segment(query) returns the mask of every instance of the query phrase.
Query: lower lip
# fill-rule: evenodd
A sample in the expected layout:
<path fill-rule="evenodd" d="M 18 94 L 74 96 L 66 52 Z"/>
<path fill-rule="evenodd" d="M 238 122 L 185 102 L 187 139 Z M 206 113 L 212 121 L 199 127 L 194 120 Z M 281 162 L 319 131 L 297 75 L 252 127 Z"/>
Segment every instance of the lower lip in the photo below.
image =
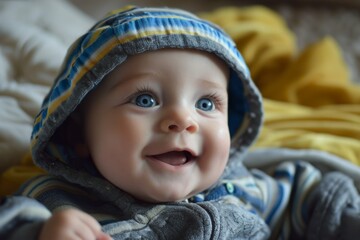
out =
<path fill-rule="evenodd" d="M 195 161 L 196 160 L 190 160 L 183 164 L 179 165 L 172 165 L 159 160 L 155 158 L 150 157 L 146 157 L 146 158 L 150 164 L 152 166 L 159 170 L 165 171 L 169 171 L 176 172 L 182 171 L 186 169 L 192 165 Z"/>

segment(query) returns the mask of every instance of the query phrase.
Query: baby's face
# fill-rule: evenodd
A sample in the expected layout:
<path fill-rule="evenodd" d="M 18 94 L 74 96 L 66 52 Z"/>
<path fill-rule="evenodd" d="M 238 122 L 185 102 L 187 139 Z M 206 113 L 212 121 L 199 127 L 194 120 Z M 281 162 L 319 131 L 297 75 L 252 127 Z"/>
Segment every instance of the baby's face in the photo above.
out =
<path fill-rule="evenodd" d="M 223 62 L 213 55 L 204 52 L 189 50 L 165 50 L 145 53 L 131 57 L 123 64 L 118 67 L 102 82 L 100 87 L 93 93 L 85 110 L 85 130 L 86 142 L 95 165 L 103 176 L 118 187 L 139 199 L 151 202 L 159 202 L 176 201 L 188 198 L 206 189 L 216 182 L 221 175 L 226 165 L 229 153 L 230 139 L 227 121 L 228 98 L 227 93 L 228 68 Z"/>

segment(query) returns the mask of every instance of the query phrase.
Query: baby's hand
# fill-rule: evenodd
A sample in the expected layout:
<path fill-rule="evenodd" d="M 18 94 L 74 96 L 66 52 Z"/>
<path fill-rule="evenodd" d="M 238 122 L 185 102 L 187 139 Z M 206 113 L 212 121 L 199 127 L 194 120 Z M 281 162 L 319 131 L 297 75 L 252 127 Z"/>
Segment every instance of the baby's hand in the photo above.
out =
<path fill-rule="evenodd" d="M 45 222 L 43 226 L 39 236 L 39 240 L 79 240 L 111 240 L 112 238 L 108 235 L 102 232 L 99 223 L 91 216 L 81 211 L 74 209 L 66 209 L 54 213 L 52 217 Z"/>

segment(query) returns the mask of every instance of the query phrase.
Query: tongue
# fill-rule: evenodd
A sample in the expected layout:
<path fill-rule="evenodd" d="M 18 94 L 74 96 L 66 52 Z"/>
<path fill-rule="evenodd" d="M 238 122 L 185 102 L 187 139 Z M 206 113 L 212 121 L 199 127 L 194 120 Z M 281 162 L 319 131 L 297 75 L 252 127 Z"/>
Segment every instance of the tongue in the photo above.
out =
<path fill-rule="evenodd" d="M 154 158 L 167 164 L 176 166 L 184 164 L 187 162 L 187 158 L 185 153 L 184 152 L 180 152 L 172 151 L 173 152 L 169 152 L 158 155 L 153 156 Z"/>

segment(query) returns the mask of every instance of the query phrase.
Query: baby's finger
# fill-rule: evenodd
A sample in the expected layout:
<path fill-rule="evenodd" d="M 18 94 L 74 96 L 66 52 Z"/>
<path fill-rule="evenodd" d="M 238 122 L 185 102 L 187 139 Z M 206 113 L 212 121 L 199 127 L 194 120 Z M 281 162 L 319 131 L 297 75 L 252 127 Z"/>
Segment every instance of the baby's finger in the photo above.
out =
<path fill-rule="evenodd" d="M 100 236 L 97 236 L 96 240 L 113 240 L 113 238 L 109 235 L 103 232 L 102 232 L 98 235 Z"/>
<path fill-rule="evenodd" d="M 80 222 L 76 228 L 72 230 L 75 232 L 73 233 L 76 237 L 76 239 L 87 240 L 96 240 L 97 238 L 97 233 L 94 233 L 93 229 L 87 225 L 87 224 L 82 221 L 80 221 Z"/>
<path fill-rule="evenodd" d="M 109 235 L 102 232 L 100 224 L 91 216 L 83 212 L 79 212 L 79 216 L 80 220 L 84 223 L 96 238 L 98 240 L 108 240 L 112 239 Z"/>

